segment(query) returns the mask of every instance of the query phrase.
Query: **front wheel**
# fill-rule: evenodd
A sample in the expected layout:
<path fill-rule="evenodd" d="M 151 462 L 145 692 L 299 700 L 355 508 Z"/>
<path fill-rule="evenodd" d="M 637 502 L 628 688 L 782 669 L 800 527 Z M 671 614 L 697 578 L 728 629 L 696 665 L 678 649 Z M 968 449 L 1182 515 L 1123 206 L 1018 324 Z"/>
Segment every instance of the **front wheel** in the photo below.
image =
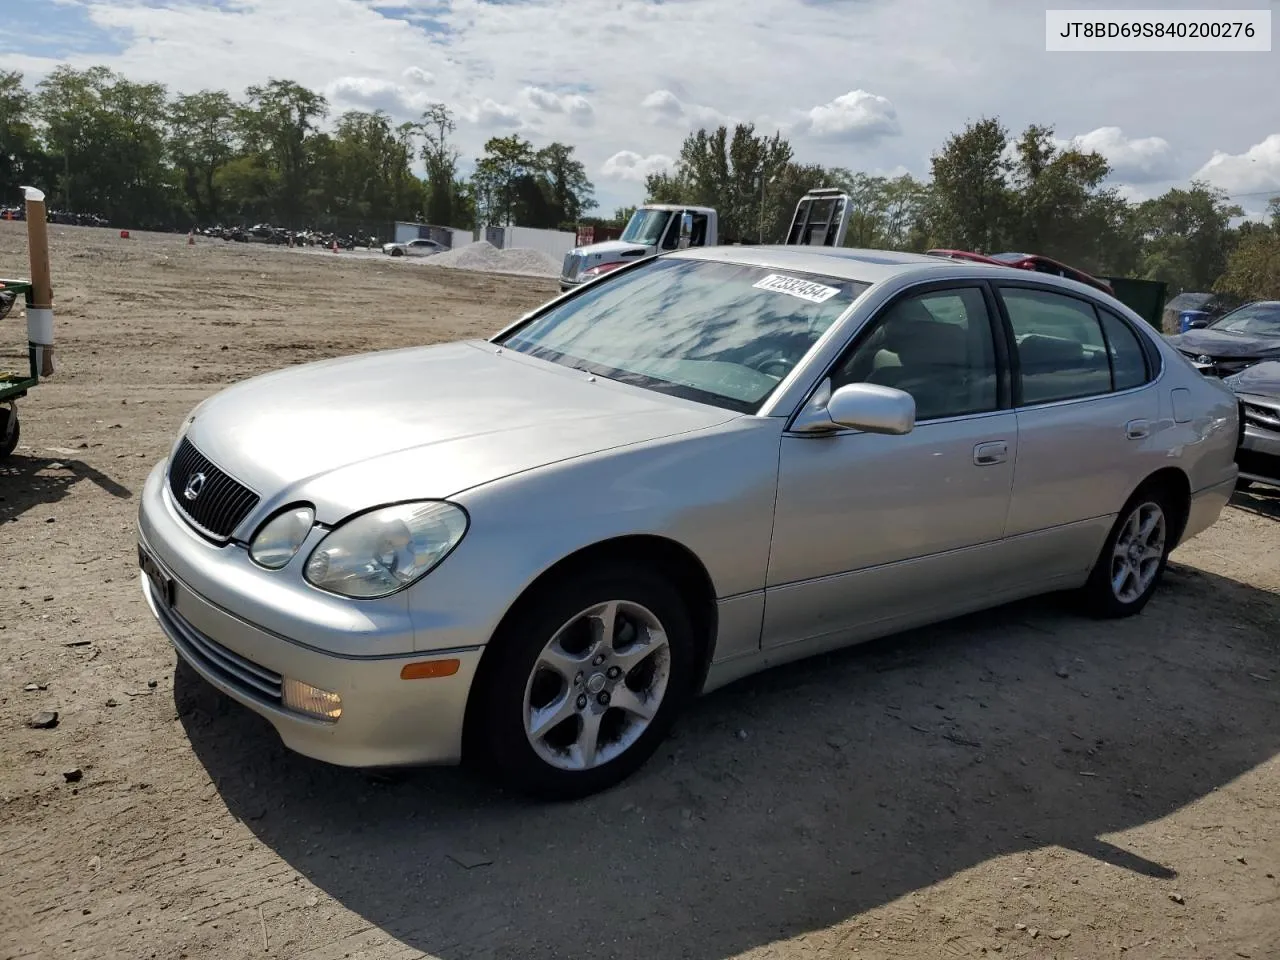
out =
<path fill-rule="evenodd" d="M 1083 591 L 1085 603 L 1093 615 L 1102 618 L 1119 618 L 1133 615 L 1142 610 L 1154 593 L 1166 567 L 1169 553 L 1173 547 L 1172 510 L 1169 497 L 1162 489 L 1146 488 L 1135 493 L 1121 511 Z"/>
<path fill-rule="evenodd" d="M 603 790 L 625 779 L 654 754 L 692 690 L 695 664 L 693 631 L 684 602 L 670 583 L 646 570 L 617 567 L 563 578 L 542 591 L 498 632 L 493 641 L 490 666 L 477 679 L 475 759 L 513 789 L 551 799 L 571 799 Z"/>

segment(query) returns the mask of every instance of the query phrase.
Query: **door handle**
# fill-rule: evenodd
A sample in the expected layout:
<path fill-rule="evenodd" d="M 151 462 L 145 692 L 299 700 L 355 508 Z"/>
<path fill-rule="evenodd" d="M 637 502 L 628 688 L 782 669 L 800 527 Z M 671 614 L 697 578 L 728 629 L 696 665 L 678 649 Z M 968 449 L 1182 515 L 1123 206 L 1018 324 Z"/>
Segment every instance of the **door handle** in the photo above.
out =
<path fill-rule="evenodd" d="M 1006 461 L 1008 453 L 1008 444 L 1004 441 L 990 441 L 977 444 L 974 448 L 973 457 L 974 464 L 978 466 L 999 464 Z"/>
<path fill-rule="evenodd" d="M 1150 432 L 1150 428 L 1149 421 L 1144 419 L 1137 419 L 1129 421 L 1126 425 L 1126 435 L 1128 439 L 1142 439 L 1148 437 Z"/>

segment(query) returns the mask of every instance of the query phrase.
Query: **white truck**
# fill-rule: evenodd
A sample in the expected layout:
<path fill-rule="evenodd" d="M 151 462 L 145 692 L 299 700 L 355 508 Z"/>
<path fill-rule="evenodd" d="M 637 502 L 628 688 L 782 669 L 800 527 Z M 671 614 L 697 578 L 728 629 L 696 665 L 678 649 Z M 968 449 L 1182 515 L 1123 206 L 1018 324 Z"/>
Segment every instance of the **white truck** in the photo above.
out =
<path fill-rule="evenodd" d="M 678 249 L 719 244 L 717 210 L 707 207 L 666 204 L 646 204 L 636 209 L 619 239 L 574 248 L 565 255 L 560 278 L 560 291 L 567 291 L 634 261 Z M 785 244 L 838 246 L 843 243 L 851 206 L 849 197 L 836 189 L 825 188 L 806 192 L 797 205 Z"/>

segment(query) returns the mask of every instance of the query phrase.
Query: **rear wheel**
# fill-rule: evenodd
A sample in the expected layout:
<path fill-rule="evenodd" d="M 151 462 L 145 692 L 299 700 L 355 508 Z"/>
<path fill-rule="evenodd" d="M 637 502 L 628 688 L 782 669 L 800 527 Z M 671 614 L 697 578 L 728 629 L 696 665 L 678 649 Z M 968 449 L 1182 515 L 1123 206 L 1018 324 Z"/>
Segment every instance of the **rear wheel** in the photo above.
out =
<path fill-rule="evenodd" d="M 1145 487 L 1136 492 L 1121 511 L 1083 591 L 1085 603 L 1093 615 L 1105 618 L 1119 618 L 1136 614 L 1146 605 L 1155 591 L 1163 574 L 1176 534 L 1174 525 L 1175 509 L 1168 493 L 1157 487 Z"/>
<path fill-rule="evenodd" d="M 695 663 L 693 630 L 682 599 L 669 583 L 646 570 L 615 567 L 563 578 L 543 590 L 495 635 L 490 665 L 479 678 L 474 716 L 478 734 L 468 748 L 481 754 L 473 757 L 511 788 L 542 797 L 564 799 L 584 796 L 617 784 L 642 765 L 659 746 L 691 691 Z"/>

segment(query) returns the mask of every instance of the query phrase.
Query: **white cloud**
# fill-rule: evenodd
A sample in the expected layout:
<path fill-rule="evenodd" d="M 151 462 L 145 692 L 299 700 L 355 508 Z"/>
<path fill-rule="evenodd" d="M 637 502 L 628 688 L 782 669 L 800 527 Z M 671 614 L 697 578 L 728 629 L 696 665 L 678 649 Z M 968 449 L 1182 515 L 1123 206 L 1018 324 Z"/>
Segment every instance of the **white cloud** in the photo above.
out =
<path fill-rule="evenodd" d="M 337 112 L 350 108 L 366 110 L 382 110 L 396 118 L 405 118 L 420 113 L 430 101 L 430 97 L 390 81 L 376 78 L 347 76 L 338 78 L 327 85 L 323 92 Z"/>
<path fill-rule="evenodd" d="M 642 155 L 633 151 L 625 150 L 614 154 L 605 161 L 600 170 L 601 175 L 607 178 L 624 181 L 643 182 L 648 175 L 669 171 L 674 165 L 674 161 L 671 157 L 661 154 Z"/>
<path fill-rule="evenodd" d="M 1099 128 L 1059 143 L 1085 153 L 1094 152 L 1104 157 L 1112 167 L 1112 176 L 1130 183 L 1146 183 L 1174 179 L 1177 173 L 1172 145 L 1165 138 L 1154 136 L 1139 138 L 1126 137 L 1120 127 L 1108 126 Z"/>
<path fill-rule="evenodd" d="M 1276 132 L 1272 116 L 1239 90 L 1274 88 L 1273 59 L 1236 57 L 1225 71 L 1219 58 L 1183 58 L 1175 72 L 1162 57 L 1089 57 L 1084 83 L 1080 56 L 1048 53 L 1029 39 L 1043 31 L 1043 7 L 1004 0 L 967 0 L 964 16 L 942 14 L 940 0 L 667 0 L 610 0 L 585 10 L 581 0 L 220 0 L 59 0 L 54 14 L 73 11 L 78 43 L 52 41 L 25 53 L 0 53 L 0 67 L 23 70 L 32 83 L 61 64 L 83 67 L 101 63 L 138 81 L 158 81 L 185 92 L 219 85 L 237 94 L 274 76 L 343 95 L 340 107 L 369 109 L 371 103 L 400 109 L 397 120 L 417 118 L 423 99 L 448 103 L 460 117 L 455 142 L 465 157 L 477 156 L 493 130 L 519 130 L 540 146 L 553 138 L 574 145 L 589 170 L 598 171 L 625 146 L 641 158 L 676 156 L 687 131 L 739 118 L 784 118 L 799 161 L 875 170 L 905 166 L 918 176 L 928 172 L 928 157 L 969 120 L 998 115 L 1015 135 L 1033 121 L 1071 132 L 1116 128 L 1169 142 L 1169 155 L 1208 159 L 1215 144 L 1239 150 Z M 1225 181 L 1266 189 L 1252 168 L 1266 166 L 1262 157 L 1216 155 L 1205 168 Z M 561 102 L 561 111 L 536 108 L 520 93 L 527 87 L 590 102 L 591 136 L 583 135 L 583 111 Z M 638 200 L 638 178 L 601 178 L 598 196 L 604 208 Z M 1134 182 L 1158 160 L 1159 152 L 1136 156 L 1122 182 Z M 1193 170 L 1177 167 L 1169 180 L 1184 183 Z M 973 56 L 974 50 L 999 51 L 999 56 Z M 763 133 L 781 125 L 759 121 Z M 847 78 L 833 90 L 831 76 Z"/>
<path fill-rule="evenodd" d="M 640 105 L 647 113 L 650 120 L 654 123 L 684 128 L 693 128 L 701 126 L 717 126 L 732 121 L 719 111 L 709 106 L 686 102 L 670 90 L 660 89 L 649 94 L 642 100 Z"/>
<path fill-rule="evenodd" d="M 522 128 L 524 123 L 518 110 L 510 105 L 500 103 L 491 98 L 486 98 L 481 101 L 459 109 L 459 114 L 465 119 L 481 127 L 490 128 Z"/>
<path fill-rule="evenodd" d="M 595 120 L 593 105 L 581 94 L 558 94 L 537 86 L 525 86 L 520 93 L 520 100 L 529 107 L 542 113 L 563 114 L 576 126 L 590 126 Z"/>
<path fill-rule="evenodd" d="M 1270 135 L 1241 154 L 1232 155 L 1223 151 L 1215 151 L 1211 157 L 1194 175 L 1194 179 L 1202 179 L 1233 194 L 1254 193 L 1273 191 L 1280 195 L 1280 133 Z"/>
<path fill-rule="evenodd" d="M 795 133 L 825 139 L 847 142 L 867 142 L 900 133 L 895 106 L 886 98 L 861 89 L 857 89 L 844 94 L 827 103 L 811 108 L 791 127 Z"/>
<path fill-rule="evenodd" d="M 405 80 L 413 83 L 425 86 L 432 85 L 435 81 L 435 75 L 429 71 L 417 66 L 411 66 L 404 70 L 402 75 Z"/>

